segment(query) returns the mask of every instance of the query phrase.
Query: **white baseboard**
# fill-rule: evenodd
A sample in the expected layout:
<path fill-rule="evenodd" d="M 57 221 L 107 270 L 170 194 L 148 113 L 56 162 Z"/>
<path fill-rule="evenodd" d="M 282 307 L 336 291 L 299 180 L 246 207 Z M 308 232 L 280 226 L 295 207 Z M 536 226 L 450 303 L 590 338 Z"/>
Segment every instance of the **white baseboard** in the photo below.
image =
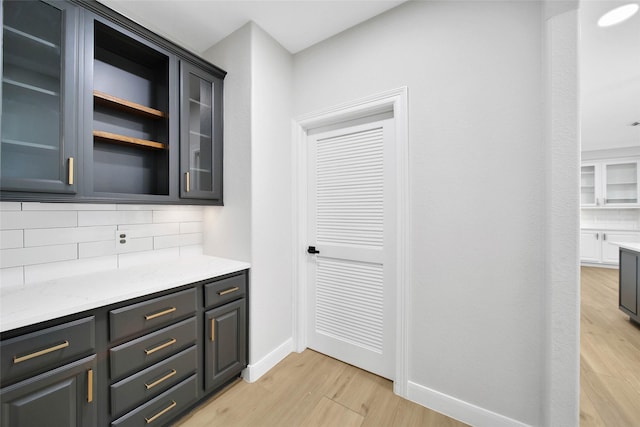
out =
<path fill-rule="evenodd" d="M 511 418 L 498 414 L 453 397 L 409 381 L 407 399 L 457 420 L 476 427 L 529 427 L 529 426 Z"/>
<path fill-rule="evenodd" d="M 244 380 L 251 383 L 256 381 L 276 365 L 288 355 L 294 351 L 294 347 L 293 338 L 289 338 L 283 343 L 260 360 L 253 364 L 248 365 L 246 369 L 241 373 Z"/>

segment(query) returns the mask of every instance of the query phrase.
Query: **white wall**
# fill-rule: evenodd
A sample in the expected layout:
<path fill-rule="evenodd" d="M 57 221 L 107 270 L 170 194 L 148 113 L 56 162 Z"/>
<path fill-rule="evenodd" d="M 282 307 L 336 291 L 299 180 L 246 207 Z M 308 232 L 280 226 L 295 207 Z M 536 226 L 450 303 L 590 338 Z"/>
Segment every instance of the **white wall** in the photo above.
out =
<path fill-rule="evenodd" d="M 223 197 L 224 207 L 205 207 L 205 231 L 204 248 L 205 254 L 225 257 L 248 262 L 251 260 L 251 179 L 252 175 L 251 134 L 251 63 L 251 25 L 245 25 L 203 54 L 204 57 L 228 72 L 224 82 L 224 118 Z"/>
<path fill-rule="evenodd" d="M 225 80 L 225 206 L 221 208 L 208 208 L 206 218 L 205 253 L 246 260 L 251 263 L 250 298 L 250 363 L 248 379 L 253 380 L 270 368 L 292 350 L 292 228 L 291 102 L 292 58 L 288 52 L 254 23 L 249 23 L 206 52 L 204 56 L 229 72 Z M 240 240 L 234 243 L 237 236 Z"/>
<path fill-rule="evenodd" d="M 22 202 L 0 202 L 0 286 L 2 291 L 52 279 L 174 259 L 178 257 L 203 253 L 203 207 L 194 206 L 106 204 L 45 203 Z M 121 233 L 126 235 L 126 244 L 119 243 Z"/>
<path fill-rule="evenodd" d="M 546 152 L 544 128 L 543 33 L 542 3 L 536 2 L 410 2 L 294 56 L 294 114 L 299 115 L 401 86 L 409 87 L 409 126 L 413 227 L 413 272 L 409 367 L 410 398 L 477 425 L 507 423 L 542 424 L 545 386 L 547 332 L 546 328 L 545 185 Z"/>

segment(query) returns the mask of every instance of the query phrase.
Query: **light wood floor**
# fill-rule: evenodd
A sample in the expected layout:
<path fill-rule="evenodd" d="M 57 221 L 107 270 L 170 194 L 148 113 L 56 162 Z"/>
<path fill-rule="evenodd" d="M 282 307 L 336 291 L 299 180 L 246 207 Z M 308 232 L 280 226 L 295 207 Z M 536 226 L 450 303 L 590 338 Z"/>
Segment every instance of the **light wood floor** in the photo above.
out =
<path fill-rule="evenodd" d="M 242 427 L 300 426 L 309 427 L 361 427 L 466 426 L 464 424 L 393 395 L 392 382 L 308 349 L 300 354 L 294 352 L 252 385 L 241 380 L 179 421 L 179 427 Z"/>
<path fill-rule="evenodd" d="M 353 426 L 409 427 L 414 426 L 465 426 L 463 424 L 393 395 L 391 382 L 310 350 L 301 354 L 293 353 L 253 385 L 240 381 L 179 421 L 179 427 L 304 426 L 348 427 Z M 582 427 L 640 427 L 640 327 L 630 323 L 628 317 L 618 310 L 618 270 L 583 267 L 581 283 L 581 406 L 580 419 Z"/>
<path fill-rule="evenodd" d="M 613 427 L 640 427 L 640 327 L 630 322 L 628 317 L 618 309 L 618 270 L 582 267 L 581 272 L 581 368 L 581 406 L 580 419 L 582 427 L 600 426 Z"/>

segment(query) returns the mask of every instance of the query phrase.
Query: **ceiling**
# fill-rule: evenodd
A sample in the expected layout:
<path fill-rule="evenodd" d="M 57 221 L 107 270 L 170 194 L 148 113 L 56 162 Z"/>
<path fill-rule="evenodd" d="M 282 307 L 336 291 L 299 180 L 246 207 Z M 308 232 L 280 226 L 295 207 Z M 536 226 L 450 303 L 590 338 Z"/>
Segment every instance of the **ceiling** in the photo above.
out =
<path fill-rule="evenodd" d="M 582 149 L 586 151 L 601 149 L 640 146 L 640 126 L 630 126 L 634 122 L 640 121 L 640 12 L 627 21 L 612 27 L 600 28 L 595 24 L 601 15 L 614 7 L 632 2 L 632 0 L 588 0 L 581 2 L 580 12 L 581 32 L 580 68 L 581 98 L 581 131 Z"/>
<path fill-rule="evenodd" d="M 291 53 L 295 53 L 401 4 L 404 0 L 151 0 L 99 0 L 104 4 L 190 50 L 200 54 L 251 20 L 277 40 Z M 639 0 L 582 0 L 580 8 L 581 34 L 580 69 L 582 150 L 591 150 L 635 146 L 640 146 L 640 126 L 632 127 L 631 123 L 640 121 L 640 13 L 624 23 L 608 28 L 598 28 L 596 22 L 604 12 L 616 6 Z"/>
<path fill-rule="evenodd" d="M 102 3 L 161 35 L 194 52 L 200 54 L 251 20 L 272 36 L 291 53 L 295 53 L 369 19 L 402 3 L 407 0 L 210 0 L 98 0 Z"/>

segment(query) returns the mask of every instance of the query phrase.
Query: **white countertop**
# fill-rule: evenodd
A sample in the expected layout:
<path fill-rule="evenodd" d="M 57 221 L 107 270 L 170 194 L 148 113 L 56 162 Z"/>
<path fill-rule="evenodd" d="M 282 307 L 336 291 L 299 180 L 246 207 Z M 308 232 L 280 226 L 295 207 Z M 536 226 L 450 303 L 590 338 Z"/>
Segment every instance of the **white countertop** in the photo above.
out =
<path fill-rule="evenodd" d="M 12 289 L 0 292 L 0 332 L 6 331 L 33 324 L 135 298 L 250 268 L 249 263 L 208 256 L 187 257 L 178 258 L 174 261 L 155 264 L 150 264 L 128 268 L 68 277 Z"/>
<path fill-rule="evenodd" d="M 633 251 L 640 252 L 640 243 L 633 243 L 615 242 L 611 242 L 612 244 L 620 246 L 622 248 L 628 249 Z"/>

